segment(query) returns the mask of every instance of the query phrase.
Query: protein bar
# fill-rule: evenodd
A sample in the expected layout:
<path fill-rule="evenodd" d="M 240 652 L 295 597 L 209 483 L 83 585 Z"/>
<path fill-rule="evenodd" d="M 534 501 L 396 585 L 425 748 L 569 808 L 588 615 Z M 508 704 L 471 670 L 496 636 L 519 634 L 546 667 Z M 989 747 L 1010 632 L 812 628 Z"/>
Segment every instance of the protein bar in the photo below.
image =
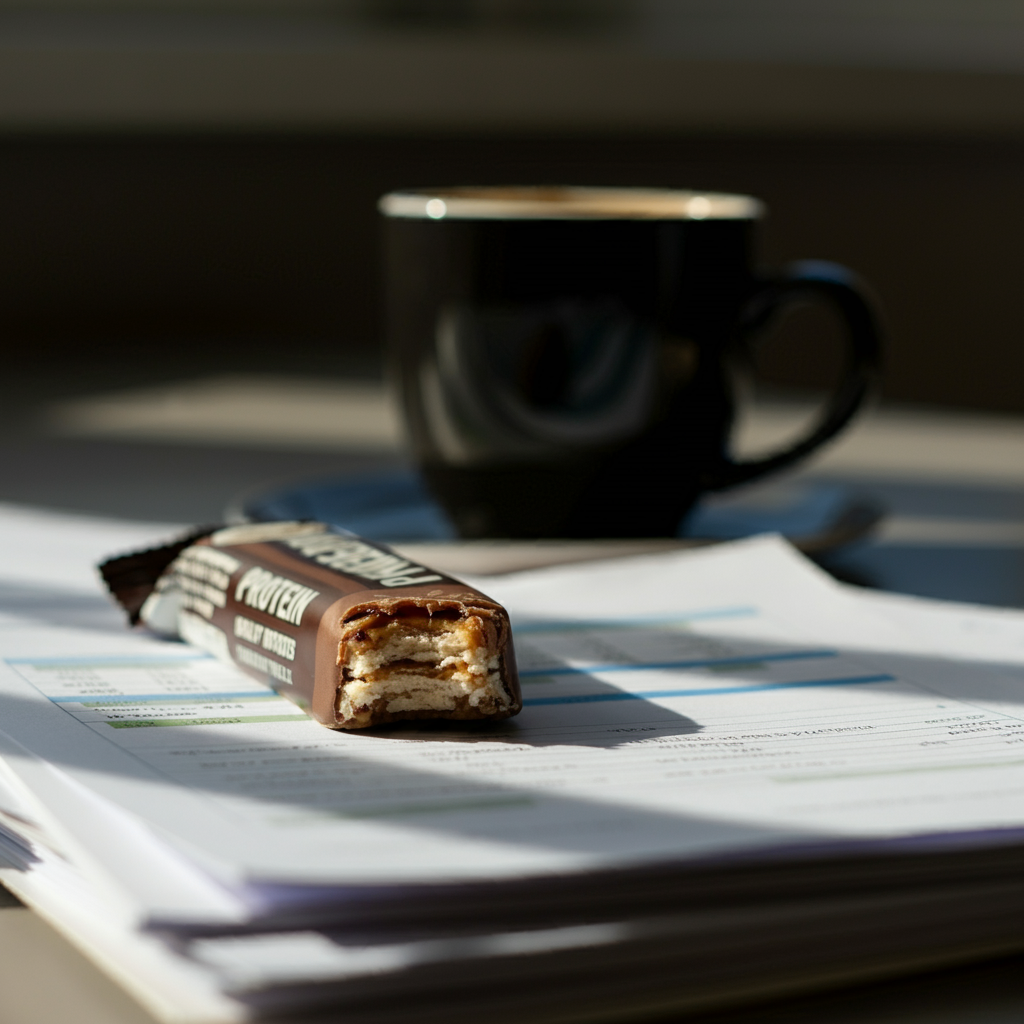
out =
<path fill-rule="evenodd" d="M 521 701 L 508 615 L 500 605 L 466 584 L 409 560 L 386 548 L 324 524 L 289 522 L 213 529 L 161 548 L 112 559 L 99 567 L 109 587 L 134 622 L 140 621 L 161 634 L 177 636 L 235 664 L 303 707 L 317 721 L 330 728 L 357 729 L 408 719 L 496 720 L 519 713 Z"/>

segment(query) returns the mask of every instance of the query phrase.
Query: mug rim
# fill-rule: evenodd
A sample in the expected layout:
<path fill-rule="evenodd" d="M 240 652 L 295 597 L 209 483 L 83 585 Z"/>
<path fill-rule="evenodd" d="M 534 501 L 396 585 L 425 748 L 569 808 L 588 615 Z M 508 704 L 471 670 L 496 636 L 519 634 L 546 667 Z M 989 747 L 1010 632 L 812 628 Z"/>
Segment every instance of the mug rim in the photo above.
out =
<path fill-rule="evenodd" d="M 702 191 L 655 188 L 511 185 L 507 186 L 459 186 L 439 188 L 405 189 L 384 194 L 378 201 L 378 209 L 385 217 L 436 220 L 452 219 L 469 220 L 753 220 L 764 216 L 764 203 L 748 195 Z"/>

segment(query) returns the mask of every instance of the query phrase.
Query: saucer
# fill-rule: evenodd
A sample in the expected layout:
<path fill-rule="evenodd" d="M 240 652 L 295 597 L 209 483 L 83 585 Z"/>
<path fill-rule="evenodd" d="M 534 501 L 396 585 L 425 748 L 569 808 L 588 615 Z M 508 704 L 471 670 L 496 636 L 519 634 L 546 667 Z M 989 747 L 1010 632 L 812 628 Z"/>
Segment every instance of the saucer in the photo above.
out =
<path fill-rule="evenodd" d="M 338 525 L 368 539 L 382 541 L 450 541 L 458 538 L 453 524 L 413 469 L 305 482 L 241 499 L 231 511 L 235 521 L 314 520 Z M 809 481 L 783 481 L 705 497 L 688 516 L 677 533 L 680 539 L 729 540 L 764 533 L 781 533 L 806 552 L 820 555 L 866 536 L 883 517 L 881 507 L 858 499 L 850 488 L 840 483 Z"/>

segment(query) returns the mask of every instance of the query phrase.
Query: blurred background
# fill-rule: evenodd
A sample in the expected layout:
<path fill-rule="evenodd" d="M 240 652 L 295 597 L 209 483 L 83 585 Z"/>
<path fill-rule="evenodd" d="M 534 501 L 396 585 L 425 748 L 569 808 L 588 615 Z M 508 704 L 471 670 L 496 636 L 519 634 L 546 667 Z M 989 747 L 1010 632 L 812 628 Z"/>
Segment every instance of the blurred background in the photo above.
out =
<path fill-rule="evenodd" d="M 949 437 L 975 437 L 960 460 L 968 477 L 1007 489 L 1015 545 L 1024 543 L 1024 432 L 1016 418 L 1024 409 L 1024 4 L 1003 0 L 0 0 L 0 394 L 0 499 L 162 520 L 215 520 L 237 496 L 282 481 L 402 465 L 397 424 L 380 398 L 380 298 L 377 196 L 399 186 L 528 182 L 673 186 L 752 193 L 768 203 L 758 259 L 767 267 L 805 256 L 835 260 L 855 268 L 881 297 L 890 339 L 884 397 L 887 408 L 923 408 L 944 416 L 929 455 L 917 448 L 888 470 L 890 481 L 951 449 Z M 764 352 L 762 371 L 775 394 L 800 397 L 828 384 L 836 354 L 817 337 L 833 328 L 807 314 Z M 988 476 L 977 467 L 995 443 L 1007 456 Z"/>
<path fill-rule="evenodd" d="M 1013 411 L 1024 401 L 1024 306 L 1019 259 L 1024 225 L 1024 5 L 1003 0 L 194 0 L 0 0 L 0 321 L 7 358 L 23 371 L 88 362 L 114 374 L 128 362 L 213 368 L 372 373 L 380 341 L 376 197 L 394 186 L 522 181 L 660 185 L 751 192 L 769 204 L 761 257 L 767 265 L 806 255 L 839 260 L 859 270 L 883 297 L 892 335 L 886 391 L 889 399 Z M 795 356 L 776 373 L 795 384 L 808 383 L 816 367 Z"/>

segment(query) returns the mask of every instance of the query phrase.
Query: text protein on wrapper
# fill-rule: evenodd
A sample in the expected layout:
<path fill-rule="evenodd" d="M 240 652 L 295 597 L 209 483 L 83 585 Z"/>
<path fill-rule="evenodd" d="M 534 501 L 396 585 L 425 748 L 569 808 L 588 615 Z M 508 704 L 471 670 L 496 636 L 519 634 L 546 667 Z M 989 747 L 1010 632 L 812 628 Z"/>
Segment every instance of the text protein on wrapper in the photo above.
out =
<path fill-rule="evenodd" d="M 465 584 L 410 561 L 382 547 L 317 523 L 273 523 L 223 529 L 162 549 L 112 559 L 100 568 L 109 586 L 134 621 L 142 621 L 158 632 L 177 636 L 235 664 L 301 705 L 319 722 L 331 728 L 356 729 L 404 719 L 429 718 L 497 720 L 518 713 L 521 703 L 508 615 L 501 606 Z"/>

